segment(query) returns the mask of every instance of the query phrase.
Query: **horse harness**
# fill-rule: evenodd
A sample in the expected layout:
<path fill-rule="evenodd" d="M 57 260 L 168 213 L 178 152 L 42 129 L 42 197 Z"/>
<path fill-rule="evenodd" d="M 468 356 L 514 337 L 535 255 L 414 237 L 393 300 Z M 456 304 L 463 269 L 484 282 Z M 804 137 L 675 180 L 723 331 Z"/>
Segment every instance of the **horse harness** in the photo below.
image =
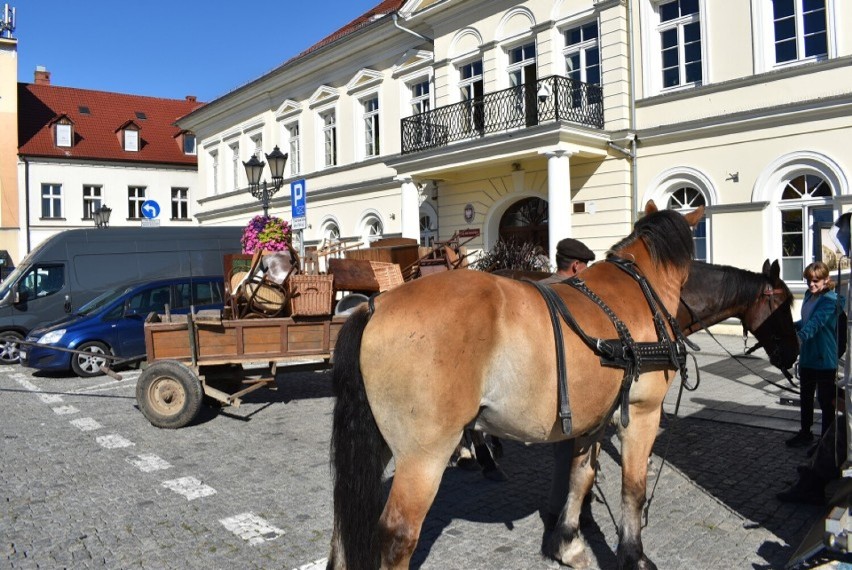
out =
<path fill-rule="evenodd" d="M 632 261 L 610 255 L 606 260 L 627 274 L 638 283 L 651 311 L 658 338 L 658 342 L 635 342 L 627 327 L 604 301 L 586 285 L 580 277 L 572 277 L 561 282 L 582 293 L 599 307 L 607 315 L 619 335 L 619 339 L 603 339 L 590 336 L 583 331 L 563 301 L 549 285 L 529 280 L 539 291 L 546 303 L 554 332 L 557 362 L 558 413 L 564 435 L 572 432 L 572 418 L 568 392 L 564 337 L 559 321 L 560 317 L 594 353 L 598 355 L 603 366 L 622 368 L 625 372 L 620 393 L 621 401 L 621 423 L 625 428 L 629 422 L 629 391 L 632 384 L 644 372 L 663 370 L 678 370 L 685 381 L 687 375 L 686 362 L 687 346 L 695 351 L 700 349 L 685 338 L 676 321 L 669 313 L 645 277 Z M 673 332 L 673 338 L 666 328 L 666 321 Z"/>

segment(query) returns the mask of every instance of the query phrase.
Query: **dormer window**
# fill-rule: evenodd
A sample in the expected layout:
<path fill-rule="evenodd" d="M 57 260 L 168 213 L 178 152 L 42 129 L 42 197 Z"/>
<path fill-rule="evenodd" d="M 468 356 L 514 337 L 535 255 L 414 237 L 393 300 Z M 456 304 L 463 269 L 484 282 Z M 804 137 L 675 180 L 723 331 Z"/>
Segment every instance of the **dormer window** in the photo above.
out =
<path fill-rule="evenodd" d="M 138 152 L 140 148 L 140 128 L 135 122 L 131 120 L 119 127 L 116 132 L 120 134 L 120 139 L 123 150 L 130 152 Z"/>
<path fill-rule="evenodd" d="M 74 134 L 73 131 L 73 122 L 65 114 L 55 120 L 54 127 L 55 145 L 58 147 L 68 148 L 72 147 Z"/>
<path fill-rule="evenodd" d="M 183 137 L 183 148 L 184 154 L 191 155 L 196 155 L 196 138 L 194 134 L 189 132 L 184 132 Z"/>

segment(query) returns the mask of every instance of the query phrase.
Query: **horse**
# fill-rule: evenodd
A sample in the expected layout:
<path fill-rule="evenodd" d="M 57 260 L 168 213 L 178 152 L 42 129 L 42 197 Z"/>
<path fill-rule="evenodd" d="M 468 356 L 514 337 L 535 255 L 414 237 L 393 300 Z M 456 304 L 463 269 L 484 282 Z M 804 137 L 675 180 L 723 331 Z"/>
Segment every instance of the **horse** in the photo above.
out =
<path fill-rule="evenodd" d="M 645 501 L 647 460 L 656 436 L 663 398 L 674 376 L 683 342 L 670 340 L 679 333 L 673 320 L 659 316 L 675 314 L 694 251 L 691 230 L 704 213 L 702 207 L 684 216 L 648 203 L 633 232 L 610 249 L 607 263 L 596 264 L 583 273 L 589 293 L 558 285 L 552 289 L 569 310 L 562 313 L 563 320 L 573 319 L 578 328 L 569 328 L 555 317 L 542 292 L 527 284 L 475 271 L 447 271 L 399 286 L 356 308 L 341 329 L 336 340 L 332 380 L 335 397 L 331 447 L 334 483 L 334 520 L 328 569 L 407 568 L 418 541 L 422 523 L 435 497 L 447 462 L 467 425 L 525 442 L 542 443 L 580 437 L 599 431 L 621 400 L 628 404 L 630 420 L 625 432 L 622 463 L 622 514 L 617 551 L 618 568 L 652 568 L 641 542 L 641 508 Z M 628 338 L 632 342 L 664 347 L 668 364 L 638 369 L 629 363 L 630 375 L 617 366 L 603 364 L 599 350 L 610 345 L 603 339 Z M 395 471 L 387 501 L 383 501 L 382 475 L 391 458 L 395 460 Z M 559 389 L 558 376 L 566 376 L 559 354 L 569 367 L 566 389 Z M 600 341 L 589 345 L 590 334 Z"/>
<path fill-rule="evenodd" d="M 780 276 L 780 267 L 777 260 L 771 263 L 767 259 L 759 273 L 728 266 L 693 261 L 688 278 L 681 292 L 677 316 L 678 324 L 683 332 L 688 335 L 731 318 L 739 319 L 745 329 L 753 335 L 766 352 L 770 362 L 789 378 L 789 371 L 798 356 L 798 342 L 792 315 L 793 295 Z M 464 435 L 474 447 L 475 461 L 458 460 L 461 465 L 475 465 L 481 468 L 485 477 L 497 481 L 505 480 L 505 475 L 496 463 L 482 434 L 470 431 Z M 498 270 L 495 274 L 514 279 L 541 280 L 551 273 L 508 270 Z M 553 519 L 559 514 L 550 512 L 546 516 Z"/>

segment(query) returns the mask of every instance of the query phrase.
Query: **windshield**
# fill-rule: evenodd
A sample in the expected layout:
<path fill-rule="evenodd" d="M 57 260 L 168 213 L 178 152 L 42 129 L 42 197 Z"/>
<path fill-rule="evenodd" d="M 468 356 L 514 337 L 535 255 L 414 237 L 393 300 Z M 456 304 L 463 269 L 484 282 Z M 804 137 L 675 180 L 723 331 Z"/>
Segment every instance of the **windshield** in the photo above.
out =
<path fill-rule="evenodd" d="M 81 307 L 76 313 L 80 315 L 87 315 L 95 312 L 107 305 L 111 303 L 116 299 L 132 289 L 132 287 L 122 286 L 105 291 Z"/>
<path fill-rule="evenodd" d="M 29 270 L 30 266 L 29 264 L 22 264 L 15 268 L 3 281 L 0 285 L 0 300 L 5 299 L 11 290 L 13 284 L 16 283 L 22 274 Z"/>

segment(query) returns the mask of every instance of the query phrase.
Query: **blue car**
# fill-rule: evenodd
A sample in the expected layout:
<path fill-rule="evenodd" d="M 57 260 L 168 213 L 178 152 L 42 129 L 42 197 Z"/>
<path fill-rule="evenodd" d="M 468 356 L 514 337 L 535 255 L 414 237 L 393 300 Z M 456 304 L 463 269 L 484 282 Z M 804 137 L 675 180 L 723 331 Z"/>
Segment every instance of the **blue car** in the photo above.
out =
<path fill-rule="evenodd" d="M 58 371 L 72 370 L 77 376 L 90 377 L 102 374 L 100 367 L 108 361 L 97 355 L 110 354 L 124 359 L 145 355 L 144 320 L 150 312 L 164 313 L 166 303 L 172 313 L 188 313 L 191 305 L 197 310 L 223 309 L 223 277 L 211 277 L 191 277 L 126 285 L 106 291 L 80 308 L 78 312 L 64 319 L 30 331 L 25 341 L 36 344 L 21 346 L 21 365 L 41 370 Z M 85 354 L 56 350 L 50 347 L 78 350 Z"/>

